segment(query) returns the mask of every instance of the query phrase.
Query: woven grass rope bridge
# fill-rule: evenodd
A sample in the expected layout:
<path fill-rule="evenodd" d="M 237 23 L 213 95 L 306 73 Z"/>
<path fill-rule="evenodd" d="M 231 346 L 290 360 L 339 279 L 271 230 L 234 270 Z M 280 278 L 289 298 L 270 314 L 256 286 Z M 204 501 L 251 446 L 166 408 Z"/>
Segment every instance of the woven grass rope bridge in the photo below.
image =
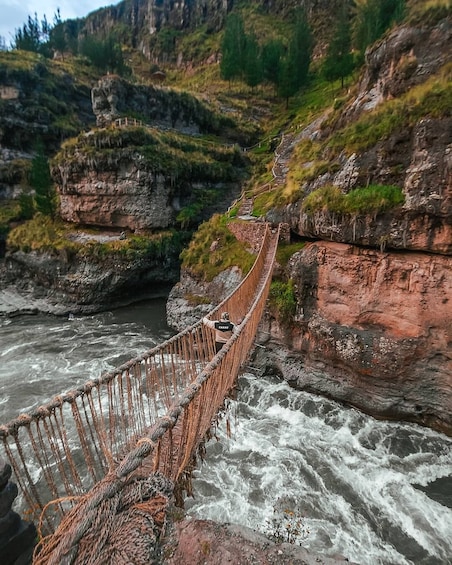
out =
<path fill-rule="evenodd" d="M 197 451 L 235 383 L 241 368 L 249 358 L 268 295 L 280 229 L 266 225 L 261 247 L 251 270 L 236 289 L 208 315 L 214 317 L 219 309 L 228 311 L 234 320 L 241 320 L 235 333 L 219 353 L 215 353 L 214 335 L 201 321 L 111 372 L 88 382 L 77 389 L 60 395 L 28 415 L 22 415 L 0 428 L 0 437 L 6 460 L 10 463 L 27 507 L 26 513 L 37 523 L 41 536 L 32 562 L 37 565 L 78 563 L 89 564 L 149 563 L 153 546 L 163 523 L 168 502 L 187 477 Z"/>

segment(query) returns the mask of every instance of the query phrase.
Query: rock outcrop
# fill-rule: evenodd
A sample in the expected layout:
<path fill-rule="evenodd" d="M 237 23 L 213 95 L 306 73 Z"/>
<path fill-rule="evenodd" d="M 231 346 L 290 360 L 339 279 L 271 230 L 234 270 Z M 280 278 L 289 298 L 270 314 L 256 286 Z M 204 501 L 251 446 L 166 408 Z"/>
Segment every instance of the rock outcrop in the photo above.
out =
<path fill-rule="evenodd" d="M 77 80 L 54 62 L 34 53 L 22 52 L 19 57 L 16 52 L 1 52 L 0 63 L 0 206 L 4 199 L 17 199 L 28 184 L 28 175 L 33 157 L 36 151 L 38 141 L 42 141 L 48 153 L 56 151 L 63 140 L 94 124 L 95 120 L 90 101 L 90 87 Z"/>
<path fill-rule="evenodd" d="M 165 556 L 164 563 L 168 565 L 223 565 L 227 563 L 238 565 L 337 565 L 353 564 L 346 558 L 340 556 L 334 557 L 316 556 L 300 546 L 288 543 L 276 543 L 258 532 L 245 527 L 229 524 L 221 524 L 206 520 L 198 520 L 187 518 L 171 525 L 171 529 L 165 540 L 162 551 Z"/>
<path fill-rule="evenodd" d="M 272 209 L 265 215 L 268 221 L 288 224 L 293 239 L 306 241 L 305 247 L 293 256 L 286 267 L 278 269 L 278 276 L 284 276 L 293 283 L 297 309 L 293 319 L 281 319 L 276 310 L 268 314 L 261 328 L 260 343 L 266 347 L 256 349 L 253 365 L 265 370 L 278 372 L 294 386 L 326 395 L 353 405 L 377 417 L 417 422 L 452 435 L 452 326 L 450 320 L 452 297 L 452 153 L 450 112 L 434 104 L 437 93 L 423 101 L 423 111 L 413 102 L 416 109 L 406 121 L 409 105 L 400 104 L 388 130 L 372 143 L 366 141 L 354 152 L 332 148 L 327 143 L 337 132 L 345 134 L 356 123 L 387 104 L 422 85 L 425 93 L 435 76 L 443 86 L 452 52 L 450 18 L 397 28 L 366 53 L 366 66 L 357 93 L 333 120 L 327 113 L 286 142 L 294 147 L 299 142 L 316 144 L 324 151 L 317 156 L 330 163 L 327 171 L 303 182 L 299 187 L 299 198 L 292 197 L 290 203 Z M 398 186 L 403 196 L 403 203 L 380 211 L 347 213 L 329 210 L 327 202 L 315 212 L 304 207 L 305 198 L 322 187 L 332 187 L 343 195 L 367 185 Z M 277 170 L 308 169 L 313 165 L 299 152 L 296 159 L 275 163 Z M 281 147 L 279 161 L 286 151 Z M 190 288 L 183 273 L 182 282 Z"/>
<path fill-rule="evenodd" d="M 189 218 L 189 222 L 195 223 L 207 218 L 212 212 L 225 210 L 233 197 L 240 193 L 240 185 L 246 166 L 246 159 L 228 137 L 228 133 L 239 131 L 232 120 L 222 118 L 191 95 L 149 86 L 133 85 L 118 77 L 106 76 L 92 91 L 93 110 L 101 129 L 91 131 L 66 144 L 52 161 L 52 173 L 59 195 L 60 214 L 63 220 L 79 224 L 121 228 L 127 228 L 133 231 L 148 229 L 164 229 L 177 226 L 177 215 L 185 208 L 194 205 L 197 211 L 196 217 Z M 216 143 L 199 140 L 194 134 L 218 132 L 222 125 L 222 139 Z M 139 111 L 145 122 L 124 119 L 115 124 L 115 119 L 124 114 L 134 114 Z"/>
<path fill-rule="evenodd" d="M 297 236 L 316 239 L 290 260 L 286 275 L 295 283 L 297 310 L 292 324 L 279 324 L 268 317 L 263 338 L 267 351 L 260 349 L 256 353 L 262 364 L 278 370 L 295 386 L 321 393 L 354 405 L 376 416 L 417 422 L 452 435 L 452 326 L 450 320 L 452 297 L 452 147 L 451 140 L 452 122 L 448 111 L 435 117 L 427 112 L 378 140 L 376 144 L 347 156 L 342 151 L 337 157 L 336 170 L 306 183 L 300 188 L 305 195 L 329 183 L 345 194 L 355 188 L 372 184 L 393 184 L 402 188 L 404 204 L 381 213 L 339 214 L 324 210 L 311 213 L 304 208 L 302 199 L 267 214 L 274 221 L 286 221 Z M 451 57 L 451 21 L 446 18 L 433 25 L 404 26 L 396 29 L 367 53 L 367 65 L 357 95 L 341 114 L 334 126 L 340 131 L 371 111 L 436 76 Z M 305 135 L 318 140 L 335 132 L 317 125 L 315 132 L 308 128 Z"/>
<path fill-rule="evenodd" d="M 98 126 L 102 127 L 111 124 L 116 119 L 125 116 L 140 116 L 142 122 L 146 125 L 168 129 L 172 129 L 182 133 L 193 135 L 204 133 L 224 134 L 226 130 L 232 133 L 234 126 L 234 122 L 224 116 L 219 115 L 192 95 L 174 90 L 150 85 L 141 85 L 133 84 L 115 75 L 106 75 L 99 80 L 97 85 L 93 87 L 91 91 L 92 107 Z"/>
<path fill-rule="evenodd" d="M 452 300 L 452 264 L 450 257 L 419 253 L 387 253 L 360 247 L 319 241 L 308 245 L 290 259 L 289 273 L 295 284 L 297 311 L 290 329 L 267 318 L 260 341 L 266 347 L 256 350 L 257 362 L 264 366 L 275 368 L 294 386 L 326 395 L 353 405 L 377 417 L 413 421 L 452 434 L 452 326 L 450 311 Z"/>
<path fill-rule="evenodd" d="M 159 32 L 170 30 L 182 33 L 192 31 L 203 26 L 207 35 L 220 31 L 224 26 L 227 16 L 238 3 L 237 0 L 184 0 L 177 2 L 173 0 L 136 0 L 132 2 L 124 1 L 93 12 L 83 19 L 69 21 L 67 32 L 70 36 L 76 28 L 80 39 L 89 34 L 107 36 L 119 25 L 126 28 L 128 32 L 124 39 L 128 41 L 133 48 L 138 50 L 148 59 L 155 63 L 166 63 L 170 61 L 180 66 L 190 67 L 193 63 L 183 48 L 179 47 L 176 34 L 163 35 L 163 41 L 155 39 Z M 328 32 L 337 9 L 337 0 L 305 0 L 303 3 L 308 13 L 314 13 L 319 16 L 313 19 L 315 31 L 323 35 Z M 299 0 L 260 0 L 255 2 L 259 7 L 260 12 L 272 14 L 284 14 L 290 17 L 300 5 Z M 218 60 L 219 54 L 213 53 L 209 57 Z"/>
<path fill-rule="evenodd" d="M 60 216 L 65 221 L 78 224 L 130 229 L 136 231 L 147 229 L 164 229 L 184 224 L 183 210 L 187 212 L 187 225 L 198 223 L 214 212 L 224 211 L 230 203 L 232 198 L 240 193 L 240 181 L 246 169 L 246 161 L 237 148 L 210 143 L 203 143 L 193 138 L 180 138 L 176 132 L 168 135 L 157 130 L 143 127 L 105 129 L 83 134 L 76 140 L 64 146 L 52 162 L 52 175 L 56 182 L 59 195 Z M 177 217 L 182 211 L 182 220 L 178 221 Z"/>
<path fill-rule="evenodd" d="M 14 150 L 34 152 L 37 140 L 43 140 L 48 151 L 55 151 L 64 139 L 93 124 L 95 120 L 90 101 L 90 87 L 77 80 L 57 64 L 35 53 L 24 52 L 17 58 L 12 51 L 3 53 L 0 62 L 0 147 Z"/>
<path fill-rule="evenodd" d="M 18 492 L 18 488 L 16 484 L 10 480 L 12 475 L 12 467 L 0 458 L 0 549 L 3 565 L 24 565 L 31 563 L 35 544 L 37 539 L 37 530 L 33 523 L 22 520 L 20 516 L 11 509 Z"/>
<path fill-rule="evenodd" d="M 232 267 L 222 272 L 218 275 L 209 283 L 204 283 L 194 278 L 185 272 L 182 272 L 179 282 L 173 286 L 169 294 L 167 302 L 167 324 L 179 331 L 197 322 L 211 310 L 217 304 L 226 296 L 232 292 L 242 280 L 242 272 L 236 267 Z M 197 300 L 203 299 L 200 304 Z"/>
<path fill-rule="evenodd" d="M 354 188 L 371 183 L 402 186 L 405 201 L 403 205 L 387 213 L 367 214 L 339 214 L 321 210 L 311 214 L 303 208 L 303 200 L 298 200 L 283 209 L 275 210 L 268 214 L 269 220 L 287 222 L 293 231 L 301 236 L 325 239 L 374 247 L 452 254 L 452 228 L 450 220 L 452 213 L 452 145 L 450 138 L 452 119 L 426 119 L 419 120 L 417 124 L 403 133 L 394 133 L 390 139 L 380 141 L 368 151 L 345 158 L 339 157 L 340 169 L 334 174 L 324 175 L 319 184 L 319 179 L 303 187 L 306 193 L 330 184 L 347 193 Z M 396 167 L 401 173 L 389 175 L 390 169 Z M 406 139 L 401 144 L 401 135 Z M 398 148 L 396 138 L 400 144 Z"/>
<path fill-rule="evenodd" d="M 433 88 L 431 95 L 416 104 L 426 108 L 413 111 L 409 120 L 402 116 L 409 113 L 410 104 L 401 99 L 400 104 L 391 110 L 398 118 L 385 117 L 395 124 L 390 133 L 382 136 L 368 147 L 354 152 L 325 149 L 321 157 L 329 162 L 329 170 L 324 174 L 306 182 L 300 187 L 303 197 L 327 185 L 338 187 L 345 195 L 354 189 L 372 184 L 395 185 L 402 188 L 405 204 L 385 214 L 342 214 L 319 211 L 311 214 L 303 208 L 303 199 L 299 199 L 282 209 L 274 209 L 267 217 L 273 221 L 286 221 L 297 235 L 382 248 L 401 249 L 452 254 L 452 145 L 451 141 L 452 119 L 447 111 L 434 107 L 435 93 Z M 399 27 L 367 53 L 365 69 L 358 93 L 339 115 L 333 125 L 317 124 L 314 132 L 309 126 L 299 139 L 310 139 L 320 143 L 338 132 L 346 133 L 347 129 L 372 111 L 392 102 L 397 96 L 401 97 L 408 91 L 441 75 L 451 76 L 446 63 L 452 58 L 452 24 L 446 17 L 433 26 Z M 308 163 L 297 163 L 298 167 L 310 167 Z M 412 93 L 422 99 L 423 95 Z"/>
<path fill-rule="evenodd" d="M 75 233 L 72 238 L 81 240 L 77 249 L 70 252 L 63 250 L 59 253 L 42 251 L 25 253 L 19 250 L 9 253 L 0 269 L 0 315 L 13 315 L 38 311 L 60 315 L 66 315 L 70 313 L 90 313 L 132 303 L 140 299 L 167 295 L 169 288 L 179 278 L 179 266 L 178 257 L 181 250 L 178 238 L 172 239 L 170 234 L 162 238 L 162 249 L 138 250 L 125 252 L 110 250 L 109 254 L 102 254 L 102 242 L 110 241 L 119 240 L 121 236 L 118 232 L 109 236 L 102 236 L 102 241 L 96 241 L 94 236 L 87 235 L 83 241 L 81 233 Z"/>

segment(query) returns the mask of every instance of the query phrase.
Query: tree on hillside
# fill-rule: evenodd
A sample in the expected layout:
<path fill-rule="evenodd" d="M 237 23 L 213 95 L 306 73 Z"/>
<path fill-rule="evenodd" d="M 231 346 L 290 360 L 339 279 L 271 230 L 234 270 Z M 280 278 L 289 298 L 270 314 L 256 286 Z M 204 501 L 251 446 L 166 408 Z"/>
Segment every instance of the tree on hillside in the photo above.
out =
<path fill-rule="evenodd" d="M 344 78 L 350 74 L 354 67 L 354 58 L 351 49 L 351 30 L 349 10 L 349 6 L 347 0 L 345 0 L 342 5 L 341 9 L 333 37 L 328 47 L 325 60 L 322 67 L 323 74 L 327 80 L 332 81 L 336 80 L 340 78 L 342 87 L 344 87 Z"/>
<path fill-rule="evenodd" d="M 405 8 L 405 0 L 354 0 L 355 6 L 355 14 L 353 24 L 353 43 L 363 57 L 366 48 L 382 36 L 383 33 L 395 22 L 400 21 L 404 14 Z"/>
<path fill-rule="evenodd" d="M 89 36 L 81 43 L 80 49 L 80 53 L 89 59 L 96 68 L 103 72 L 109 72 L 123 74 L 126 70 L 121 47 L 119 43 L 115 42 L 114 38 L 110 35 L 107 39 L 104 40 Z"/>
<path fill-rule="evenodd" d="M 39 53 L 47 57 L 51 56 L 53 49 L 64 51 L 66 45 L 62 43 L 65 40 L 63 27 L 59 8 L 54 16 L 54 21 L 53 25 L 48 22 L 45 14 L 40 23 L 35 12 L 34 17 L 28 16 L 27 23 L 20 28 L 16 29 L 13 40 L 11 44 L 12 49 L 29 51 Z"/>
<path fill-rule="evenodd" d="M 35 210 L 35 206 L 34 201 L 32 194 L 26 192 L 22 192 L 19 198 L 19 202 L 20 210 L 19 215 L 21 220 L 28 220 L 32 218 L 34 214 Z"/>
<path fill-rule="evenodd" d="M 288 104 L 288 100 L 303 86 L 307 83 L 308 73 L 312 55 L 313 43 L 312 34 L 307 19 L 305 9 L 298 9 L 296 13 L 295 22 L 293 31 L 286 54 L 281 61 L 277 89 L 279 95 L 286 100 L 286 107 Z"/>
<path fill-rule="evenodd" d="M 80 24 L 79 20 L 67 20 L 64 24 L 65 38 L 67 42 L 67 48 L 71 53 L 75 54 L 79 54 L 79 43 L 78 39 L 80 30 Z"/>
<path fill-rule="evenodd" d="M 222 55 L 220 65 L 220 74 L 223 79 L 230 81 L 241 76 L 245 63 L 246 37 L 243 21 L 240 15 L 232 13 L 227 17 L 223 39 L 221 45 L 221 51 Z"/>
<path fill-rule="evenodd" d="M 15 49 L 35 52 L 39 52 L 43 39 L 43 34 L 36 12 L 33 17 L 29 16 L 26 24 L 23 24 L 22 28 L 16 29 L 13 40 L 13 48 Z M 47 21 L 45 25 L 47 26 Z"/>
<path fill-rule="evenodd" d="M 298 90 L 296 66 L 296 61 L 293 57 L 287 56 L 282 60 L 280 67 L 280 71 L 278 79 L 277 91 L 278 95 L 286 101 L 286 107 L 287 109 L 289 100 Z"/>
<path fill-rule="evenodd" d="M 60 53 L 64 55 L 64 51 L 68 48 L 68 44 L 65 33 L 64 26 L 61 19 L 60 9 L 58 8 L 54 16 L 53 26 L 50 31 L 49 36 L 49 41 L 51 48 Z"/>
<path fill-rule="evenodd" d="M 295 25 L 291 40 L 289 44 L 289 56 L 293 61 L 295 76 L 295 82 L 298 89 L 305 85 L 307 81 L 308 73 L 313 51 L 313 36 L 308 21 L 305 9 L 298 8 L 295 15 Z"/>
<path fill-rule="evenodd" d="M 30 186 L 35 190 L 35 202 L 36 210 L 45 215 L 53 217 L 56 210 L 56 196 L 50 172 L 48 160 L 44 153 L 42 144 L 38 144 L 37 151 L 32 161 L 29 179 Z"/>
<path fill-rule="evenodd" d="M 252 88 L 254 88 L 261 83 L 263 78 L 262 61 L 260 50 L 255 34 L 252 33 L 246 36 L 244 70 L 244 76 L 246 84 Z"/>
<path fill-rule="evenodd" d="M 282 41 L 278 40 L 272 40 L 262 46 L 262 62 L 263 78 L 276 86 L 278 85 L 281 71 L 281 63 L 285 50 Z"/>

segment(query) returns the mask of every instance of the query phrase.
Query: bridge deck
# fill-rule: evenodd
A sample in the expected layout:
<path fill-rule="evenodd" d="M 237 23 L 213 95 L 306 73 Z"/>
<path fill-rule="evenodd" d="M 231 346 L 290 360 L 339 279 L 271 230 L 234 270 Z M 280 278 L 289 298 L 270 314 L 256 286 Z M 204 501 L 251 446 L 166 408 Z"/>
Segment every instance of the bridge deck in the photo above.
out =
<path fill-rule="evenodd" d="M 280 229 L 267 227 L 261 249 L 251 270 L 239 286 L 210 313 L 211 317 L 220 309 L 228 310 L 235 319 L 241 319 L 237 331 L 219 353 L 215 354 L 213 332 L 199 322 L 163 343 L 96 380 L 88 382 L 76 390 L 56 397 L 30 415 L 23 415 L 0 429 L 0 435 L 6 457 L 10 462 L 32 518 L 36 519 L 42 514 L 42 531 L 51 532 L 69 524 L 81 524 L 86 528 L 96 522 L 98 510 L 113 493 L 121 490 L 136 473 L 143 474 L 143 469 L 159 472 L 174 484 L 182 477 L 234 384 L 241 368 L 253 349 L 256 332 L 267 300 Z M 83 534 L 78 530 L 67 543 L 72 544 Z"/>

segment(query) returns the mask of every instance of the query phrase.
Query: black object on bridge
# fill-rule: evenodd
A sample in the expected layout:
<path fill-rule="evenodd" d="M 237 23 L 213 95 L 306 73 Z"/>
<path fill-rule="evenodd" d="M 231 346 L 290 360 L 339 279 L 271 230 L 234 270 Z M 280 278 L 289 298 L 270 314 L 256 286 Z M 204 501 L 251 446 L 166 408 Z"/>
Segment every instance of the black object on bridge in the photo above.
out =
<path fill-rule="evenodd" d="M 0 563 L 3 565 L 27 565 L 32 563 L 33 550 L 37 540 L 37 535 L 36 528 L 33 523 L 24 521 L 19 515 L 11 509 L 13 503 L 18 493 L 18 489 L 16 484 L 10 481 L 12 470 L 10 465 L 6 463 L 0 457 Z"/>

